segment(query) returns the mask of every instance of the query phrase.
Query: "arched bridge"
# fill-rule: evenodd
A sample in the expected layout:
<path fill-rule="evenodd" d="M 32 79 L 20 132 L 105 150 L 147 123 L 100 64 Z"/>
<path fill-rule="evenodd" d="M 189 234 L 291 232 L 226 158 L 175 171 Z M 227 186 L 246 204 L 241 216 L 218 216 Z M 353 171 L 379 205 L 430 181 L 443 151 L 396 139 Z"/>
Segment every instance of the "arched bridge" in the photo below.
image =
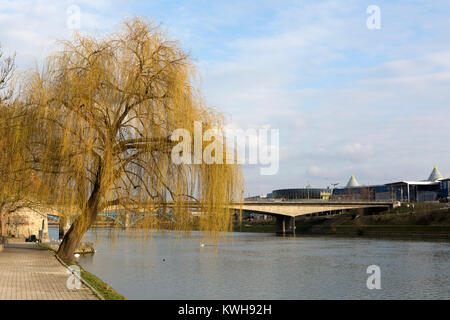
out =
<path fill-rule="evenodd" d="M 163 217 L 172 222 L 177 222 L 172 218 L 172 214 L 173 213 L 169 212 L 163 215 L 158 213 L 147 213 L 125 212 L 119 209 L 106 209 L 98 214 L 98 216 L 108 218 L 114 221 L 122 227 L 126 228 L 131 227 L 143 219 L 148 216 Z M 51 214 L 47 214 L 47 217 L 57 222 L 61 221 L 59 215 Z M 74 216 L 70 216 L 65 223 L 69 225 L 73 222 Z M 65 228 L 68 229 L 67 225 Z"/>
<path fill-rule="evenodd" d="M 123 212 L 120 210 L 116 209 L 114 210 L 105 210 L 99 213 L 98 216 L 106 217 L 116 222 L 121 226 L 126 228 L 131 227 L 143 219 L 148 216 L 161 217 L 165 218 L 172 222 L 176 222 L 172 217 L 173 214 L 170 211 L 164 214 L 154 213 L 149 213 Z"/>

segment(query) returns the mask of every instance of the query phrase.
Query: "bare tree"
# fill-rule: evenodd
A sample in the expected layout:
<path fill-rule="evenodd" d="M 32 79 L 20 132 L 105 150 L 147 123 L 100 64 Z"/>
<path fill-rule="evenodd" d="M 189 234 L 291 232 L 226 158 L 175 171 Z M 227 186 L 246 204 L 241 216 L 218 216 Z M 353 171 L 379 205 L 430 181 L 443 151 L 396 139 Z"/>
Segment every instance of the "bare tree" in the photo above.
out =
<path fill-rule="evenodd" d="M 12 94 L 12 90 L 9 86 L 10 81 L 14 73 L 15 67 L 15 55 L 3 58 L 3 53 L 0 45 L 0 103 L 1 103 L 11 98 Z"/>

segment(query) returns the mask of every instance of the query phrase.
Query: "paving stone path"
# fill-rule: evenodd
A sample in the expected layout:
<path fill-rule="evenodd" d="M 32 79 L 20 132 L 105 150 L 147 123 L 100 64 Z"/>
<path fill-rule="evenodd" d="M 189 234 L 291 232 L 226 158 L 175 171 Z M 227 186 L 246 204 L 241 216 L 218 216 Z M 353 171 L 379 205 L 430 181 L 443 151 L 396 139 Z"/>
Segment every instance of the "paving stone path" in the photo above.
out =
<path fill-rule="evenodd" d="M 0 300 L 98 300 L 91 290 L 84 285 L 79 289 L 75 289 L 69 290 L 66 285 L 67 280 L 70 275 L 67 270 L 56 258 L 51 252 L 33 243 L 12 243 L 5 245 L 4 249 L 0 253 Z"/>

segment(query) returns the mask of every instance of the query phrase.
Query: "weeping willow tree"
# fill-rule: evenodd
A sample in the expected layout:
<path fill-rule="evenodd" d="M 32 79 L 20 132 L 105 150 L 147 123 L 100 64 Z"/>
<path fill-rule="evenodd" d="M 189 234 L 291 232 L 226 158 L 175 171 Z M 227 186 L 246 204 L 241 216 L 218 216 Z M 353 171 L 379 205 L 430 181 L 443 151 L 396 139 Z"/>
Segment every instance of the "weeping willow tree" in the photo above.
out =
<path fill-rule="evenodd" d="M 8 215 L 17 211 L 23 208 L 39 211 L 42 207 L 41 198 L 45 189 L 38 177 L 33 172 L 29 164 L 27 157 L 28 152 L 26 143 L 28 133 L 26 127 L 23 127 L 22 114 L 18 113 L 16 107 L 6 106 L 0 106 L 0 236 L 5 235 L 5 225 Z"/>
<path fill-rule="evenodd" d="M 29 141 L 34 132 L 33 126 L 36 119 L 30 111 L 32 111 L 20 96 L 20 91 L 21 83 L 16 78 L 14 73 L 15 69 L 15 56 L 10 56 L 4 57 L 0 47 L 0 236 L 5 235 L 5 226 L 8 215 L 24 208 L 33 210 L 38 213 L 42 213 L 43 208 L 48 209 L 49 204 L 45 201 L 48 199 L 48 188 L 42 182 L 32 169 L 30 148 Z"/>
<path fill-rule="evenodd" d="M 9 57 L 3 58 L 3 54 L 0 46 L 0 238 L 4 232 L 4 212 L 10 210 L 11 204 L 14 205 L 19 197 L 11 194 L 8 184 L 12 178 L 10 172 L 13 168 L 14 160 L 11 156 L 15 156 L 7 151 L 11 144 L 14 144 L 14 136 L 10 135 L 10 120 L 13 116 L 10 110 L 11 105 L 10 101 L 12 93 L 9 83 L 14 71 L 14 57 Z"/>
<path fill-rule="evenodd" d="M 5 220 L 8 214 L 16 211 L 22 208 L 34 208 L 38 203 L 37 199 L 35 195 L 40 186 L 39 182 L 33 174 L 30 167 L 27 163 L 27 147 L 26 142 L 28 134 L 27 127 L 23 125 L 23 109 L 18 106 L 17 102 L 17 98 L 14 94 L 14 87 L 12 84 L 12 80 L 15 68 L 14 56 L 4 57 L 0 47 L 0 236 L 4 235 L 5 224 Z"/>
<path fill-rule="evenodd" d="M 24 83 L 21 96 L 28 113 L 28 123 L 31 127 L 28 143 L 32 169 L 49 191 L 46 202 L 59 207 L 61 214 L 77 215 L 58 249 L 58 256 L 67 261 L 72 261 L 74 252 L 81 239 L 96 220 L 99 212 L 113 208 L 121 208 L 128 212 L 148 214 L 146 227 L 161 228 L 163 221 L 174 221 L 172 228 L 187 230 L 196 222 L 198 229 L 214 233 L 230 229 L 231 214 L 229 203 L 241 196 L 241 175 L 238 165 L 217 163 L 207 164 L 174 163 L 170 156 L 175 142 L 171 137 L 173 130 L 182 128 L 194 133 L 194 121 L 201 121 L 203 129 L 222 130 L 224 119 L 219 113 L 206 107 L 199 91 L 193 87 L 195 73 L 191 60 L 176 42 L 168 40 L 158 27 L 137 18 L 126 22 L 119 32 L 100 37 L 75 35 L 72 41 L 61 42 L 58 49 L 47 60 L 42 70 L 31 73 Z M 200 214 L 195 220 L 187 203 L 194 203 Z M 222 156 L 226 158 L 226 149 Z"/>

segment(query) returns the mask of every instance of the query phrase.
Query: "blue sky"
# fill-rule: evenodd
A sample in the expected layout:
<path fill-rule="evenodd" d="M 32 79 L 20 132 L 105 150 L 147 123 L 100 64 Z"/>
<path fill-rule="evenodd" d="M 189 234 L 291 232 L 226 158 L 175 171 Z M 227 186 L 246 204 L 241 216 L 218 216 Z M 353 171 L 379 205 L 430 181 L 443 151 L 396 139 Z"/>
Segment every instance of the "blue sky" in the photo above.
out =
<path fill-rule="evenodd" d="M 57 1 L 0 1 L 0 42 L 6 53 L 17 52 L 18 68 L 25 69 L 40 63 L 56 39 L 70 38 L 71 32 L 66 28 L 67 8 L 75 4 L 81 9 L 81 31 L 100 34 L 116 29 L 125 17 L 143 16 L 162 24 L 172 39 L 178 39 L 196 61 L 201 79 L 201 86 L 208 104 L 226 113 L 230 123 L 243 129 L 267 125 L 280 130 L 280 169 L 276 176 L 260 176 L 259 167 L 245 167 L 246 194 L 262 194 L 277 188 L 306 186 L 326 186 L 333 182 L 346 183 L 352 173 L 363 184 L 373 184 L 405 179 L 426 179 L 434 166 L 438 165 L 444 176 L 450 176 L 450 85 L 450 2 L 446 1 L 231 1 Z M 366 26 L 368 5 L 378 5 L 381 10 L 381 30 L 369 30 Z"/>

